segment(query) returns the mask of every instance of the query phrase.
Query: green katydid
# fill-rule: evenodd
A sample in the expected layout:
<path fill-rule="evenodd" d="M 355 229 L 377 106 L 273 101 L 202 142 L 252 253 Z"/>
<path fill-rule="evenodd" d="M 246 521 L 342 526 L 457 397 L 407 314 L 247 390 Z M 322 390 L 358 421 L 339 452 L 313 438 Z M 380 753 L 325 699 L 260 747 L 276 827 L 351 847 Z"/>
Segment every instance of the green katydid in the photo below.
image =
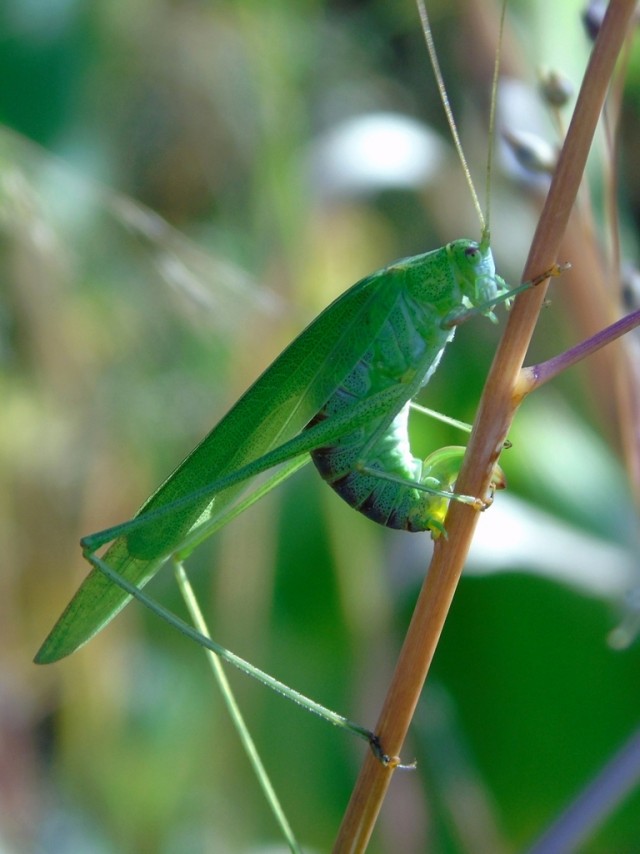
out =
<path fill-rule="evenodd" d="M 429 530 L 439 536 L 448 500 L 454 498 L 482 510 L 484 500 L 450 491 L 461 458 L 459 448 L 436 452 L 436 457 L 421 464 L 407 452 L 406 420 L 409 403 L 433 373 L 447 343 L 453 338 L 456 324 L 479 312 L 491 317 L 493 306 L 513 296 L 495 272 L 488 242 L 461 240 L 435 251 L 401 261 L 362 280 L 329 306 L 271 365 L 202 442 L 151 497 L 131 521 L 82 539 L 84 555 L 94 564 L 97 549 L 113 541 L 102 560 L 134 584 L 144 586 L 167 559 L 174 555 L 184 558 L 237 510 L 238 491 L 245 481 L 276 466 L 284 466 L 271 476 L 274 483 L 301 466 L 312 453 L 324 472 L 344 474 L 335 464 L 325 462 L 330 448 L 347 457 L 354 453 L 361 459 L 349 466 L 353 475 L 373 485 L 374 500 L 353 500 L 365 513 L 413 530 Z M 37 662 L 51 662 L 70 654 L 113 618 L 130 598 L 94 567 L 38 654 Z M 357 386 L 366 389 L 359 400 L 354 395 Z M 339 407 L 343 398 L 350 398 L 347 406 Z M 386 520 L 380 518 L 390 501 Z M 422 475 L 411 474 L 422 466 Z"/>
<path fill-rule="evenodd" d="M 478 315 L 495 320 L 493 309 L 533 283 L 510 290 L 495 271 L 488 230 L 472 187 L 473 198 L 484 228 L 481 241 L 457 240 L 440 249 L 393 263 L 358 282 L 328 307 L 291 343 L 139 510 L 133 520 L 82 538 L 83 553 L 93 568 L 36 655 L 37 663 L 53 663 L 76 650 L 102 629 L 155 574 L 167 559 L 184 560 L 203 540 L 312 458 L 321 475 L 349 504 L 382 524 L 414 531 L 430 531 L 434 538 L 442 535 L 449 500 L 464 502 L 479 510 L 488 505 L 491 496 L 468 496 L 455 493 L 455 483 L 464 448 L 442 448 L 421 462 L 410 453 L 406 421 L 413 399 L 433 374 L 458 325 Z M 444 88 L 429 37 L 429 49 L 441 92 Z M 242 494 L 251 479 L 268 472 L 265 480 Z M 451 125 L 468 181 L 469 175 L 454 125 Z M 496 466 L 494 487 L 502 486 L 502 474 Z M 111 543 L 101 558 L 97 551 Z"/>

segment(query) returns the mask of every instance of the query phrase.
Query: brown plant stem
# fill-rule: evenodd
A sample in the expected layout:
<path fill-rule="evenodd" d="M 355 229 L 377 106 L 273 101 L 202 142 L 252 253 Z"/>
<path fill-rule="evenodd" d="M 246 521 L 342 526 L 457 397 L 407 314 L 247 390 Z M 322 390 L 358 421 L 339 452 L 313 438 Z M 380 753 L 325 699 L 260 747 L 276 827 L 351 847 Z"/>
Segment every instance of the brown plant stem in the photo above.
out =
<path fill-rule="evenodd" d="M 399 755 L 433 657 L 474 533 L 477 517 L 473 510 L 459 502 L 451 502 L 446 521 L 448 537 L 437 540 L 431 565 L 419 597 L 375 731 L 385 752 L 390 755 Z M 635 6 L 635 0 L 611 0 L 590 59 L 565 143 L 533 241 L 523 276 L 526 281 L 554 264 L 577 192 L 610 79 Z M 457 486 L 458 492 L 474 495 L 486 495 L 493 468 L 522 395 L 520 372 L 546 290 L 545 284 L 517 297 L 489 374 Z M 334 846 L 334 854 L 365 851 L 394 769 L 383 765 L 370 753 L 365 759 Z"/>

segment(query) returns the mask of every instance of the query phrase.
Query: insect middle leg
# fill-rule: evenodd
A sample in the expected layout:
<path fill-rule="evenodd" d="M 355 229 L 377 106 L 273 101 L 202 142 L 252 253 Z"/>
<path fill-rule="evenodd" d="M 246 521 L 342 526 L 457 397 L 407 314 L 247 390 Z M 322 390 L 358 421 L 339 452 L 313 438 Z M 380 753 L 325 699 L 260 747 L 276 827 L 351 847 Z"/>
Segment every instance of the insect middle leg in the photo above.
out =
<path fill-rule="evenodd" d="M 387 512 L 387 526 L 413 531 L 430 531 L 435 538 L 445 533 L 444 522 L 450 499 L 462 502 L 480 511 L 486 509 L 492 502 L 495 489 L 505 488 L 506 483 L 502 470 L 497 464 L 494 469 L 489 494 L 483 498 L 479 498 L 457 493 L 455 487 L 463 457 L 466 449 L 460 446 L 450 446 L 436 450 L 422 462 L 416 461 L 421 467 L 420 476 L 413 479 L 403 477 L 393 472 L 383 470 L 376 465 L 361 464 L 358 471 L 371 482 L 377 482 L 366 502 L 360 509 L 376 520 L 381 521 L 374 513 Z M 388 509 L 392 504 L 394 509 L 389 514 Z"/>

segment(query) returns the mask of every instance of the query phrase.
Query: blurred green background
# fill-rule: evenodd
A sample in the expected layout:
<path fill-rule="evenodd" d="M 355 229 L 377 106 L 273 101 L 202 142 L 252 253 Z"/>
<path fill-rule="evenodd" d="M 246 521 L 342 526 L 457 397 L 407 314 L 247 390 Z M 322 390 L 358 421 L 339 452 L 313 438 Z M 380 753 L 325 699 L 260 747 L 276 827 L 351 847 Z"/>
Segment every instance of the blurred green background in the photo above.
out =
<path fill-rule="evenodd" d="M 0 475 L 0 849 L 11 852 L 259 852 L 283 846 L 223 709 L 200 650 L 133 605 L 81 652 L 52 667 L 36 668 L 30 660 L 86 572 L 77 543 L 80 536 L 126 519 L 305 323 L 350 284 L 389 261 L 480 230 L 450 145 L 413 2 L 293 0 L 134 0 L 3 0 L 0 4 Z M 637 728 L 640 715 L 640 650 L 612 648 L 606 639 L 624 616 L 623 596 L 639 584 L 637 524 L 611 400 L 600 399 L 589 368 L 579 368 L 526 402 L 511 435 L 514 446 L 503 459 L 510 487 L 480 522 L 477 544 L 450 616 L 404 757 L 419 759 L 417 772 L 396 773 L 371 852 L 515 852 L 529 844 Z M 217 640 L 289 684 L 365 725 L 373 727 L 432 548 L 428 537 L 381 530 L 345 506 L 307 469 L 243 516 L 190 560 L 189 569 Z M 308 852 L 329 850 L 366 747 L 234 672 L 232 682 L 295 831 Z M 484 187 L 488 100 L 497 21 L 489 4 L 429 4 L 445 75 L 478 186 Z M 536 124 L 538 113 L 528 105 L 538 66 L 560 67 L 577 85 L 589 51 L 576 3 L 513 4 L 504 50 L 506 71 L 523 79 L 515 101 Z M 424 396 L 425 404 L 470 421 L 500 333 L 480 319 L 463 327 Z M 493 240 L 500 273 L 514 283 L 522 270 L 544 184 L 496 166 L 493 184 Z M 640 797 L 636 791 L 579 849 L 594 854 L 640 851 Z M 584 336 L 557 282 L 529 361 L 550 357 Z M 626 154 L 623 231 L 630 260 L 638 208 L 632 143 Z M 461 439 L 448 428 L 418 420 L 411 428 L 417 454 Z M 632 61 L 624 119 L 631 141 L 637 124 L 638 73 Z M 182 614 L 170 572 L 166 570 L 149 589 Z M 555 144 L 550 121 L 539 130 Z"/>

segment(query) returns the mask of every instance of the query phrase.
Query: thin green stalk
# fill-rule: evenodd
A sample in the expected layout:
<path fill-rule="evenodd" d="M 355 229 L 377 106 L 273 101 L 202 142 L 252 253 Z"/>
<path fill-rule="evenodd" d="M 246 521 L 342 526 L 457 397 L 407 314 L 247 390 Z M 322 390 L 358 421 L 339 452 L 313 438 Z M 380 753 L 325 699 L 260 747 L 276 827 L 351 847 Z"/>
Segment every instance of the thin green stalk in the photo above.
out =
<path fill-rule="evenodd" d="M 219 657 L 211 649 L 204 649 L 223 699 L 243 747 L 276 821 L 293 854 L 303 854 L 298 843 L 263 764 L 231 688 Z M 207 625 L 194 592 L 182 563 L 177 560 L 173 563 L 178 586 L 195 626 L 202 635 L 210 637 Z"/>

